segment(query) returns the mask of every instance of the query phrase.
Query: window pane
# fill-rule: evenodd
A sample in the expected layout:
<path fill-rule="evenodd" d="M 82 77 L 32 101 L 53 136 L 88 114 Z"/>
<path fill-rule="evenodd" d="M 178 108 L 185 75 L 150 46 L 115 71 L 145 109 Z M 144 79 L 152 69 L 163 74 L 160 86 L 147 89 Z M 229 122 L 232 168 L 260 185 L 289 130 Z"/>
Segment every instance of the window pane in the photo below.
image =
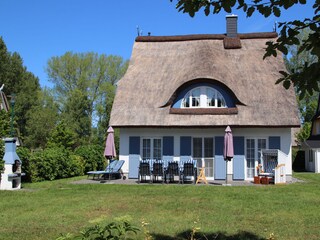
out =
<path fill-rule="evenodd" d="M 249 178 L 253 178 L 254 176 L 254 171 L 255 153 L 255 140 L 253 139 L 247 139 L 246 142 L 246 151 L 247 169 L 247 177 Z"/>
<path fill-rule="evenodd" d="M 212 107 L 216 106 L 215 105 L 215 91 L 212 91 L 214 90 L 210 88 L 206 88 L 207 96 L 207 106 Z"/>
<path fill-rule="evenodd" d="M 193 157 L 196 158 L 201 158 L 202 156 L 202 138 L 193 138 Z"/>
<path fill-rule="evenodd" d="M 225 107 L 226 105 L 225 101 L 223 97 L 219 92 L 217 95 L 217 107 Z"/>
<path fill-rule="evenodd" d="M 200 106 L 200 88 L 198 88 L 193 90 L 192 90 L 191 94 L 192 98 L 192 105 L 193 107 L 197 107 Z"/>
<path fill-rule="evenodd" d="M 182 107 L 190 107 L 190 93 L 191 92 L 187 93 L 185 97 L 182 101 Z"/>
<path fill-rule="evenodd" d="M 149 139 L 143 139 L 143 154 L 142 158 L 143 160 L 148 159 L 150 159 L 151 155 L 151 140 Z"/>
<path fill-rule="evenodd" d="M 258 139 L 258 160 L 260 164 L 261 154 L 261 150 L 267 149 L 266 148 L 266 139 Z"/>
<path fill-rule="evenodd" d="M 161 160 L 162 158 L 161 149 L 162 151 L 161 144 L 161 139 L 154 139 L 153 142 L 153 159 Z"/>
<path fill-rule="evenodd" d="M 213 138 L 204 138 L 204 156 L 205 158 L 209 158 L 213 157 Z"/>

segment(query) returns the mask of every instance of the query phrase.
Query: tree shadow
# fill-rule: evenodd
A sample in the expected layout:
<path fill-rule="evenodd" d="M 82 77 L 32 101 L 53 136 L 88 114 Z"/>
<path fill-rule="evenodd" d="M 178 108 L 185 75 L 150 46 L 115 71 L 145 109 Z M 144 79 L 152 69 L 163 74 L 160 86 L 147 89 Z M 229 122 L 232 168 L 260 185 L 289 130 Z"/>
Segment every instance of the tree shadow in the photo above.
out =
<path fill-rule="evenodd" d="M 198 240 L 264 240 L 267 238 L 259 236 L 251 232 L 243 231 L 240 232 L 232 235 L 228 235 L 226 232 L 222 232 L 218 231 L 220 232 L 212 232 L 206 233 L 208 232 L 202 233 L 204 232 L 197 232 L 193 237 Z M 175 236 L 174 237 L 166 235 L 160 234 L 151 234 L 153 239 L 158 240 L 187 240 L 191 239 L 191 235 L 192 229 L 179 233 Z"/>

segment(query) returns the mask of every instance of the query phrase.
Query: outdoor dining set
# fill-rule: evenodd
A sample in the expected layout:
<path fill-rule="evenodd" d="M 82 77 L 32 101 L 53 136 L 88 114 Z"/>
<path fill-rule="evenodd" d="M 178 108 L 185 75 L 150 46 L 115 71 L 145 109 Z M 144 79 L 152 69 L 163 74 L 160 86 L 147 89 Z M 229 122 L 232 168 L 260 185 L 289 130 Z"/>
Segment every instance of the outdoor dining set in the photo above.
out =
<path fill-rule="evenodd" d="M 151 182 L 149 183 L 159 182 L 166 183 L 171 182 L 171 183 L 175 181 L 175 177 L 178 177 L 178 182 L 183 183 L 186 181 L 193 181 L 193 183 L 196 183 L 197 175 L 197 171 L 196 160 L 189 158 L 186 159 L 180 159 L 180 161 L 173 161 L 149 159 L 144 160 L 140 161 L 139 166 L 138 179 L 138 183 L 143 182 Z"/>

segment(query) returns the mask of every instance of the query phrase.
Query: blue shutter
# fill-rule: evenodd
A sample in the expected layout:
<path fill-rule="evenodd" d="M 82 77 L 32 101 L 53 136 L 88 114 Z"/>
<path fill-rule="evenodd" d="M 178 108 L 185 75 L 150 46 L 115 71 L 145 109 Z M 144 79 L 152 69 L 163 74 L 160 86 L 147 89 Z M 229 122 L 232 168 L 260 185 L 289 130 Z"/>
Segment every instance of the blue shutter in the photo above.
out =
<path fill-rule="evenodd" d="M 132 136 L 133 137 L 129 137 L 129 176 L 127 177 L 132 178 L 138 178 L 138 172 L 140 157 L 140 137 Z"/>
<path fill-rule="evenodd" d="M 237 136 L 233 138 L 234 150 L 233 166 L 233 180 L 244 180 L 245 178 L 245 163 L 244 159 L 245 159 L 244 153 L 245 149 L 244 144 L 244 137 L 241 137 Z"/>
<path fill-rule="evenodd" d="M 187 136 L 181 136 L 180 139 L 180 156 L 191 156 L 191 137 Z"/>
<path fill-rule="evenodd" d="M 225 180 L 226 176 L 226 163 L 223 157 L 224 138 L 225 137 L 215 137 L 215 155 L 214 164 L 215 162 L 214 171 L 214 178 L 217 180 Z"/>
<path fill-rule="evenodd" d="M 164 136 L 163 139 L 163 156 L 173 156 L 174 154 L 174 137 L 170 136 Z"/>
<path fill-rule="evenodd" d="M 280 151 L 281 147 L 281 141 L 280 136 L 270 136 L 269 139 L 269 149 L 279 149 Z"/>

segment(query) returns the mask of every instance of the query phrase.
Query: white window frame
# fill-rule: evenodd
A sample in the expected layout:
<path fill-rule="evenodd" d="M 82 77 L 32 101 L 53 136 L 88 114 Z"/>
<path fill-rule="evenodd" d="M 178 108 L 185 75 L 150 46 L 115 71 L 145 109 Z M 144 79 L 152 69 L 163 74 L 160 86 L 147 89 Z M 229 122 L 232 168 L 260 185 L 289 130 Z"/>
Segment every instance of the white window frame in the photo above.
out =
<path fill-rule="evenodd" d="M 192 137 L 192 155 L 193 159 L 199 160 L 201 161 L 197 161 L 197 166 L 199 171 L 200 169 L 200 168 L 204 166 L 205 167 L 206 177 L 209 179 L 213 179 L 214 175 L 214 151 L 215 153 L 214 145 L 214 141 L 215 141 L 214 137 L 208 136 L 202 137 L 204 136 L 196 136 Z M 212 156 L 210 157 L 206 157 L 205 154 L 205 139 L 212 139 L 212 144 L 213 142 L 212 149 Z M 194 154 L 194 139 L 201 139 L 201 157 L 195 157 Z M 211 162 L 212 166 L 207 166 L 206 163 Z"/>
<path fill-rule="evenodd" d="M 246 161 L 245 166 L 246 171 L 245 172 L 245 178 L 248 179 L 253 179 L 253 178 L 256 174 L 256 168 L 260 162 L 259 150 L 260 151 L 262 150 L 260 149 L 259 149 L 258 142 L 259 144 L 259 140 L 265 140 L 266 144 L 265 149 L 268 149 L 268 137 L 260 136 L 262 137 L 246 137 L 245 140 L 245 157 Z M 252 177 L 249 177 L 248 174 L 248 167 L 247 146 L 247 140 L 254 140 L 254 165 L 253 169 L 254 173 Z"/>
<path fill-rule="evenodd" d="M 227 107 L 226 102 L 223 96 L 219 91 L 214 88 L 206 86 L 200 86 L 202 87 L 197 87 L 192 89 L 186 93 L 182 100 L 180 108 L 225 108 Z M 211 91 L 213 92 L 214 105 L 209 107 L 209 103 L 208 92 Z M 199 101 L 199 105 L 195 106 L 193 103 L 193 98 L 195 98 Z M 195 91 L 200 91 L 200 95 L 195 97 L 194 95 L 193 97 L 193 92 L 197 92 Z M 185 106 L 187 101 L 188 99 L 189 105 L 190 106 Z M 222 106 L 218 106 L 220 101 L 221 105 Z"/>

